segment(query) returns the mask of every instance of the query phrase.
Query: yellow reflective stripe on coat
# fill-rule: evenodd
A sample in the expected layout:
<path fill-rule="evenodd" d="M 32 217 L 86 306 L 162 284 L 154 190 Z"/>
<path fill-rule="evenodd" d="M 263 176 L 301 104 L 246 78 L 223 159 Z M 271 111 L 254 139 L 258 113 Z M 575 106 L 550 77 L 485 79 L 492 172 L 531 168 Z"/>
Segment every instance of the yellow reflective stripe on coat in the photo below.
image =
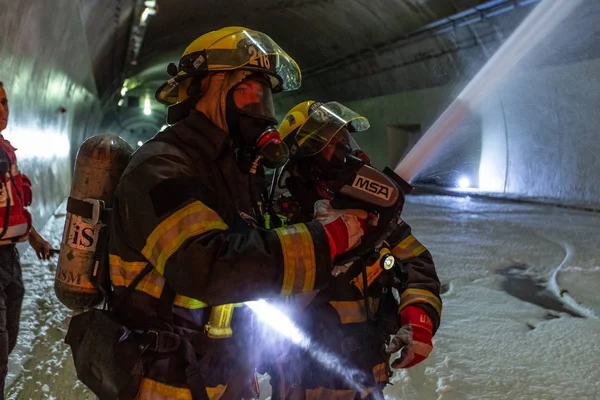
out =
<path fill-rule="evenodd" d="M 375 280 L 383 271 L 381 264 L 381 260 L 385 255 L 390 253 L 389 249 L 383 246 L 379 251 L 379 256 L 377 260 L 371 265 L 366 268 L 367 276 L 367 285 L 369 288 Z M 350 282 L 359 289 L 362 295 L 364 293 L 363 284 L 364 280 L 362 271 L 360 274 Z"/>
<path fill-rule="evenodd" d="M 330 301 L 329 303 L 335 310 L 340 318 L 341 323 L 344 324 L 360 323 L 368 321 L 365 309 L 365 303 L 364 299 L 353 301 Z M 378 307 L 378 299 L 368 298 L 371 315 L 374 315 Z"/>
<path fill-rule="evenodd" d="M 145 400 L 192 400 L 191 391 L 187 388 L 181 388 L 164 384 L 148 378 L 143 378 L 137 398 Z M 217 400 L 221 398 L 226 388 L 223 384 L 216 387 L 206 387 L 207 394 L 210 400 Z"/>
<path fill-rule="evenodd" d="M 281 246 L 283 256 L 284 270 L 283 282 L 280 296 L 287 296 L 292 294 L 310 291 L 314 289 L 316 274 L 316 261 L 314 251 L 314 246 L 312 236 L 304 224 L 296 224 L 288 227 L 278 228 L 274 230 L 278 236 Z"/>
<path fill-rule="evenodd" d="M 407 260 L 418 256 L 428 250 L 411 234 L 397 245 L 392 251 L 392 254 L 396 257 L 401 260 Z"/>
<path fill-rule="evenodd" d="M 389 378 L 389 367 L 387 363 L 382 363 L 377 365 L 372 368 L 373 375 L 376 383 L 387 382 L 388 382 Z"/>
<path fill-rule="evenodd" d="M 144 261 L 128 262 L 115 255 L 110 254 L 109 258 L 111 281 L 116 286 L 124 287 L 128 286 L 143 269 L 148 263 Z M 135 289 L 156 298 L 160 298 L 165 282 L 165 278 L 154 269 L 143 278 Z M 174 305 L 189 309 L 206 308 L 207 304 L 199 300 L 184 296 L 177 295 L 174 300 Z"/>
<path fill-rule="evenodd" d="M 163 274 L 165 265 L 169 257 L 176 252 L 183 243 L 189 238 L 214 230 L 226 230 L 228 227 L 219 216 L 217 213 L 199 201 L 194 201 L 175 212 L 159 224 L 147 238 L 145 247 L 142 250 L 142 254 L 153 264 L 160 274 Z"/>
<path fill-rule="evenodd" d="M 335 389 L 331 389 L 320 387 L 312 389 L 305 389 L 305 400 L 354 400 L 357 393 L 353 390 Z"/>
<path fill-rule="evenodd" d="M 403 310 L 407 306 L 418 303 L 426 303 L 432 306 L 440 316 L 441 314 L 442 304 L 439 298 L 432 293 L 426 290 L 409 288 L 402 293 L 400 297 L 400 301 L 399 312 Z"/>

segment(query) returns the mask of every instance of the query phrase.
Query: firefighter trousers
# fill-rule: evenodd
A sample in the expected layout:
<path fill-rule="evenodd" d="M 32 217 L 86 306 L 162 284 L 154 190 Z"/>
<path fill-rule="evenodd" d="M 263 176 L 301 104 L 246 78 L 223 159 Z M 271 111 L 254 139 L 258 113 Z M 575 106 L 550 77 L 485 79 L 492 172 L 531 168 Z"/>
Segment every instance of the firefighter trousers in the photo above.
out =
<path fill-rule="evenodd" d="M 21 266 L 19 260 L 19 255 L 15 245 L 0 245 L 0 399 L 4 400 L 5 381 L 8 370 L 8 357 L 16 345 L 18 335 L 22 301 L 24 294 L 24 288 L 22 280 Z"/>

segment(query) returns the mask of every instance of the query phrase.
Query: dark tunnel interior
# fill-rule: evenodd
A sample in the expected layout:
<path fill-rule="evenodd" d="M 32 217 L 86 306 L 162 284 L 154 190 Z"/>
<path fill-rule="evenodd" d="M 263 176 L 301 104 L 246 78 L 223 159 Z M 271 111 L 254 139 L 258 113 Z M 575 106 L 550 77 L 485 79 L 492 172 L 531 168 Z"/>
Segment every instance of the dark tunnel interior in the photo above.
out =
<path fill-rule="evenodd" d="M 395 166 L 540 2 L 536 0 L 434 0 L 317 1 L 309 0 L 213 1 L 59 0 L 37 3 L 3 0 L 1 4 L 3 21 L 0 71 L 15 109 L 7 136 L 16 136 L 20 130 L 49 131 L 44 140 L 53 134 L 70 145 L 70 162 L 83 139 L 101 131 L 122 136 L 134 147 L 150 138 L 166 124 L 166 108 L 154 100 L 155 89 L 168 79 L 166 64 L 177 62 L 185 47 L 200 34 L 229 25 L 245 26 L 268 33 L 298 62 L 304 78 L 300 90 L 275 95 L 276 110 L 281 116 L 296 103 L 305 99 L 343 101 L 370 119 L 370 133 L 354 137 L 378 167 Z M 419 182 L 454 188 L 467 179 L 467 186 L 506 197 L 549 199 L 554 203 L 598 207 L 597 163 L 598 91 L 597 65 L 600 49 L 596 24 L 600 5 L 595 0 L 584 0 L 551 32 L 521 58 L 500 83 L 455 126 L 441 153 L 420 173 Z M 69 186 L 63 183 L 70 167 L 47 154 L 40 158 L 52 159 L 57 173 L 37 172 L 35 178 L 47 186 L 48 206 L 35 217 L 44 218 Z M 38 156 L 23 162 L 42 162 Z M 58 141 L 52 139 L 52 148 L 59 148 Z"/>
<path fill-rule="evenodd" d="M 121 136 L 134 150 L 167 126 L 167 107 L 155 100 L 155 90 L 170 78 L 166 66 L 177 62 L 188 45 L 201 35 L 228 26 L 241 26 L 266 33 L 295 60 L 303 73 L 300 89 L 273 95 L 275 111 L 280 122 L 293 106 L 304 100 L 338 101 L 369 119 L 370 129 L 352 135 L 378 169 L 388 167 L 409 175 L 417 194 L 457 195 L 447 204 L 433 196 L 407 206 L 424 212 L 414 220 L 428 231 L 423 236 L 439 247 L 443 295 L 449 297 L 449 312 L 460 329 L 463 315 L 455 311 L 470 302 L 466 292 L 496 303 L 515 331 L 521 330 L 533 344 L 546 323 L 561 323 L 560 318 L 585 315 L 568 308 L 560 297 L 569 290 L 547 285 L 556 270 L 566 266 L 561 277 L 567 287 L 582 288 L 580 298 L 596 306 L 600 257 L 582 261 L 582 248 L 598 250 L 600 198 L 600 0 L 0 0 L 0 80 L 10 100 L 10 119 L 2 135 L 18 149 L 19 168 L 26 172 L 36 190 L 31 212 L 34 226 L 56 223 L 57 211 L 70 192 L 77 150 L 86 139 L 104 133 Z M 466 399 L 471 392 L 452 392 L 452 386 L 467 387 L 478 366 L 497 376 L 510 376 L 496 386 L 509 389 L 494 398 L 526 398 L 510 391 L 513 384 L 537 368 L 496 369 L 491 361 L 458 369 L 465 376 L 438 379 L 434 390 L 424 384 L 444 368 L 454 369 L 463 347 L 449 358 L 398 379 L 422 399 Z M 501 358 L 506 347 L 524 345 L 513 352 L 526 361 L 532 345 L 523 338 L 517 345 L 502 335 L 503 326 L 475 305 L 494 337 L 488 338 Z M 544 353 L 570 365 L 561 347 L 570 337 L 554 332 Z M 24 309 L 30 310 L 44 303 L 46 318 L 68 318 L 52 309 L 46 296 L 36 292 Z M 51 347 L 64 336 L 61 319 L 47 335 Z M 592 382 L 598 382 L 597 367 L 577 365 Z M 44 374 L 33 367 L 37 393 L 44 392 Z M 455 333 L 444 331 L 438 343 L 451 349 Z M 491 287 L 509 294 L 512 300 L 484 292 Z M 539 204 L 557 206 L 548 215 L 538 211 Z M 575 372 L 567 370 L 561 379 L 576 381 Z M 75 379 L 62 370 L 51 379 Z M 586 318 L 575 318 L 574 331 L 584 326 Z M 544 307 L 542 320 L 529 308 Z M 567 246 L 555 237 L 561 236 L 573 242 Z M 31 279 L 48 279 L 36 271 Z M 475 342 L 477 334 L 463 336 Z"/>

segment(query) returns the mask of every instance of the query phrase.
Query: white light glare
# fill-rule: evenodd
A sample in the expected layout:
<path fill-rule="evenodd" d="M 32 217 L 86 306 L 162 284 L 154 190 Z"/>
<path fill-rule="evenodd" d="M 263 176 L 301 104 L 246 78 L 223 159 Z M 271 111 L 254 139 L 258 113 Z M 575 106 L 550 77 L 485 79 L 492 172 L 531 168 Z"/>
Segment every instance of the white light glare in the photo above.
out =
<path fill-rule="evenodd" d="M 260 320 L 296 344 L 300 345 L 305 348 L 307 347 L 309 341 L 307 337 L 293 324 L 291 320 L 278 309 L 264 300 L 260 300 L 256 301 L 245 302 L 245 304 L 256 313 Z"/>
<path fill-rule="evenodd" d="M 145 115 L 151 115 L 151 106 L 149 97 L 146 97 L 145 101 L 144 102 L 144 109 L 143 111 Z"/>
<path fill-rule="evenodd" d="M 123 106 L 124 102 L 124 99 L 120 99 L 118 102 L 118 106 L 120 107 Z"/>
<path fill-rule="evenodd" d="M 168 126 L 169 125 L 165 124 L 160 128 L 160 132 L 161 131 L 165 130 Z"/>
<path fill-rule="evenodd" d="M 249 39 L 258 49 L 260 51 L 264 54 L 269 54 L 252 36 L 251 37 L 245 29 L 243 32 Z"/>
<path fill-rule="evenodd" d="M 466 188 L 470 187 L 471 183 L 468 177 L 461 177 L 458 181 L 458 186 L 461 188 Z"/>
<path fill-rule="evenodd" d="M 62 132 L 57 131 L 37 129 L 33 127 L 18 127 L 20 128 L 10 130 L 3 132 L 6 139 L 10 141 L 12 145 L 18 149 L 18 155 L 20 159 L 31 158 L 36 158 L 51 159 L 55 157 L 59 158 L 68 157 L 70 150 L 70 142 L 67 134 Z"/>
<path fill-rule="evenodd" d="M 365 393 L 366 388 L 359 382 L 364 381 L 365 377 L 364 373 L 348 365 L 345 365 L 345 361 L 334 354 L 329 352 L 317 343 L 311 342 L 310 338 L 305 334 L 282 312 L 278 308 L 264 300 L 244 302 L 247 306 L 258 316 L 259 320 L 297 345 L 308 352 L 308 355 L 330 371 L 343 379 L 354 388 L 358 392 Z"/>
<path fill-rule="evenodd" d="M 123 98 L 126 94 L 128 90 L 129 89 L 125 86 L 123 86 L 120 92 L 120 93 Z"/>
<path fill-rule="evenodd" d="M 143 145 L 143 142 L 142 141 L 138 141 L 137 144 L 138 148 L 139 147 Z"/>

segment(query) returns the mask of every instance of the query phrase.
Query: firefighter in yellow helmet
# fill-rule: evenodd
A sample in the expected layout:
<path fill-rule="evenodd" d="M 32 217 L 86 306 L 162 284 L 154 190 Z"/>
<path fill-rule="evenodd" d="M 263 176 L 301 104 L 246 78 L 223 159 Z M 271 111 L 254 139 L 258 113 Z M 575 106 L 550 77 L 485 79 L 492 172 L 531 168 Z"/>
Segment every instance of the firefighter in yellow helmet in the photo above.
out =
<path fill-rule="evenodd" d="M 439 325 L 441 312 L 440 285 L 431 254 L 412 234 L 409 226 L 401 220 L 385 244 L 379 251 L 379 255 L 365 261 L 366 269 L 351 266 L 337 267 L 332 273 L 336 275 L 331 284 L 309 297 L 305 294 L 292 295 L 287 305 L 296 311 L 290 311 L 302 329 L 316 342 L 315 347 L 319 347 L 334 355 L 335 361 L 340 367 L 334 369 L 324 366 L 300 348 L 292 348 L 285 358 L 277 354 L 272 355 L 280 360 L 267 368 L 272 377 L 273 399 L 383 399 L 383 389 L 389 381 L 393 368 L 408 368 L 426 359 L 432 348 L 432 337 Z M 334 195 L 330 189 L 343 169 L 348 157 L 358 157 L 368 164 L 369 160 L 354 141 L 350 133 L 364 131 L 369 128 L 369 120 L 337 102 L 324 103 L 307 101 L 297 105 L 289 111 L 279 128 L 282 138 L 290 148 L 290 159 L 277 183 L 288 191 L 275 200 L 275 211 L 291 224 L 309 221 L 313 218 L 313 204 L 320 199 L 333 199 Z M 396 263 L 387 273 L 381 264 L 391 252 Z M 402 349 L 394 359 L 390 367 L 390 355 Z M 393 296 L 393 289 L 399 292 L 399 302 Z"/>
<path fill-rule="evenodd" d="M 145 350 L 143 357 L 143 374 L 131 373 L 130 398 L 123 392 L 121 398 L 158 399 L 217 399 L 224 395 L 228 398 L 241 398 L 242 394 L 225 392 L 233 376 L 243 376 L 251 325 L 243 301 L 299 293 L 325 287 L 330 280 L 333 258 L 360 242 L 365 212 L 328 210 L 327 217 L 318 214 L 314 220 L 269 231 L 261 228 L 261 199 L 265 185 L 263 166 L 277 167 L 286 161 L 288 153 L 277 132 L 272 93 L 297 89 L 301 81 L 300 70 L 292 58 L 265 34 L 242 27 L 227 27 L 201 36 L 189 45 L 177 65 L 167 67 L 172 78 L 157 90 L 156 99 L 169 105 L 168 120 L 170 125 L 134 153 L 116 189 L 109 248 L 111 279 L 116 295 L 113 308 L 120 321 L 130 327 Z"/>

